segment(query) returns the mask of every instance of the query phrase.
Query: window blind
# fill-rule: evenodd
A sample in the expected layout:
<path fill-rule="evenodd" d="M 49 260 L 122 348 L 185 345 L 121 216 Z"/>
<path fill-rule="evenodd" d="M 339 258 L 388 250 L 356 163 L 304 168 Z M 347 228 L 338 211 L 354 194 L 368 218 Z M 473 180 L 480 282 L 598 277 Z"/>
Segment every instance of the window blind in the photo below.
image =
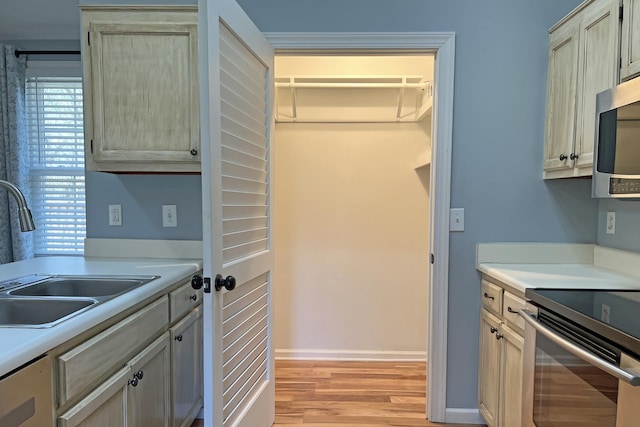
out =
<path fill-rule="evenodd" d="M 34 251 L 36 255 L 83 254 L 86 223 L 84 164 L 84 145 L 82 91 L 81 77 L 28 77 L 26 85 L 26 103 L 30 172 L 30 205 L 36 226 L 34 238 Z"/>

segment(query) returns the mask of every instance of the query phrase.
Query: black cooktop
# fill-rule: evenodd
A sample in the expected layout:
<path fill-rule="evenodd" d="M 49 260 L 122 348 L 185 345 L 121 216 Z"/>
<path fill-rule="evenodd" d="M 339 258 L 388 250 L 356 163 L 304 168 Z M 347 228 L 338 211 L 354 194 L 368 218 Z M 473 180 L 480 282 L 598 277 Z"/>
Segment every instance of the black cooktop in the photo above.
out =
<path fill-rule="evenodd" d="M 538 307 L 552 312 L 569 320 L 579 326 L 602 337 L 607 340 L 635 354 L 640 356 L 640 290 L 603 290 L 581 289 L 527 289 L 524 296 Z"/>

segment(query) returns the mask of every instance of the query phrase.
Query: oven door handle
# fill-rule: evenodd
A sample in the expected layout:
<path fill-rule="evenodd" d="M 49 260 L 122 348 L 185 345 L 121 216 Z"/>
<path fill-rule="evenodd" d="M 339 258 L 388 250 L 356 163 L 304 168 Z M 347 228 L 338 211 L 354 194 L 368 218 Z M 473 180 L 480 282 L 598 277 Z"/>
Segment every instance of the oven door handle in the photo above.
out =
<path fill-rule="evenodd" d="M 522 308 L 519 313 L 527 323 L 540 333 L 556 344 L 577 357 L 590 364 L 599 368 L 609 374 L 633 386 L 640 386 L 640 376 L 622 369 L 615 365 L 603 360 L 556 333 L 539 322 L 532 313 Z"/>

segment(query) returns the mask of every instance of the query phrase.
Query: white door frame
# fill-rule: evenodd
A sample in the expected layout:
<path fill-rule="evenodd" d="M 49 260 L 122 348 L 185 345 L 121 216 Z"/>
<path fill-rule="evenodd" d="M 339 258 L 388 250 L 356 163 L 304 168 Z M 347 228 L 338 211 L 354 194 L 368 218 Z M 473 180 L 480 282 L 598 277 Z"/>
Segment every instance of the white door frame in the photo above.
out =
<path fill-rule="evenodd" d="M 449 225 L 453 108 L 455 44 L 455 33 L 446 32 L 430 33 L 271 33 L 263 33 L 277 51 L 310 51 L 322 49 L 345 50 L 371 50 L 375 51 L 394 50 L 421 51 L 430 50 L 436 53 L 435 64 L 435 76 L 432 133 L 432 155 L 430 193 L 431 233 L 431 252 L 434 256 L 430 275 L 427 350 L 427 401 L 426 414 L 428 419 L 435 422 L 446 422 L 447 327 L 448 305 Z"/>

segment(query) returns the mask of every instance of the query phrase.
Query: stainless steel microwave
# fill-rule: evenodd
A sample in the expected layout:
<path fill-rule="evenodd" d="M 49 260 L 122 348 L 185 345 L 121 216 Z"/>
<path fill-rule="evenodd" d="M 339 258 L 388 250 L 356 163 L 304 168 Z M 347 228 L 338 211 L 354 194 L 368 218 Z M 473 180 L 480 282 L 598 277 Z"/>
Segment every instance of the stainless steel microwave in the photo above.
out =
<path fill-rule="evenodd" d="M 640 78 L 636 78 L 597 94 L 596 103 L 596 140 L 595 144 L 592 189 L 592 196 L 598 198 L 640 198 Z"/>

